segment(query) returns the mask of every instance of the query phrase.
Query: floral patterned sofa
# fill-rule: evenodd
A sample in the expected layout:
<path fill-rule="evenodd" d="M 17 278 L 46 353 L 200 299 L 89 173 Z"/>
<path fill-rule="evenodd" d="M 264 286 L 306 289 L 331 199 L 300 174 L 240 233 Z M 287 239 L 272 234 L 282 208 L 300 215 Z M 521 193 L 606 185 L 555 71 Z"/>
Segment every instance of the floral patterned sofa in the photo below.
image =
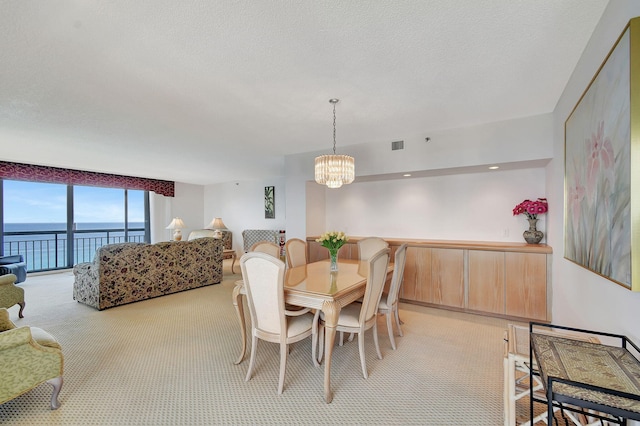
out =
<path fill-rule="evenodd" d="M 72 269 L 75 277 L 73 293 L 73 299 L 101 310 L 129 303 L 208 285 L 220 283 L 222 279 L 222 260 L 223 244 L 221 240 L 212 238 L 199 238 L 189 241 L 162 242 L 153 244 L 137 243 L 129 243 L 111 244 L 100 247 L 96 252 L 93 262 L 78 264 Z"/>

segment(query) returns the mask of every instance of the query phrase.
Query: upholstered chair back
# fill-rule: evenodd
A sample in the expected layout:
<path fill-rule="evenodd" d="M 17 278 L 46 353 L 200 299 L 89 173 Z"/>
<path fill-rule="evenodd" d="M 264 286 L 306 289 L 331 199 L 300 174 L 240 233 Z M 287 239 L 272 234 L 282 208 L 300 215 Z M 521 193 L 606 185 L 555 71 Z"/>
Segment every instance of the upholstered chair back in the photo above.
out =
<path fill-rule="evenodd" d="M 0 276 L 0 308 L 9 308 L 17 304 L 20 305 L 19 317 L 23 319 L 23 310 L 25 306 L 25 297 L 23 288 L 15 285 L 17 278 L 15 274 L 8 274 Z"/>
<path fill-rule="evenodd" d="M 372 255 L 376 253 L 380 250 L 388 247 L 388 243 L 381 238 L 377 237 L 369 237 L 358 241 L 359 257 L 360 260 L 367 260 L 372 257 Z"/>
<path fill-rule="evenodd" d="M 190 241 L 199 238 L 208 237 L 212 238 L 216 238 L 216 233 L 214 230 L 206 229 L 200 229 L 202 230 L 197 230 L 191 231 L 189 235 L 187 240 Z"/>
<path fill-rule="evenodd" d="M 259 252 L 268 254 L 276 258 L 280 259 L 280 248 L 278 245 L 265 241 L 255 243 L 251 248 L 249 252 Z"/>
<path fill-rule="evenodd" d="M 408 244 L 404 243 L 396 251 L 394 257 L 394 269 L 386 301 L 388 307 L 390 307 L 398 303 L 398 294 L 402 283 L 406 260 L 406 252 Z"/>
<path fill-rule="evenodd" d="M 251 247 L 258 242 L 264 241 L 271 242 L 275 244 L 279 244 L 279 240 L 280 232 L 276 230 L 263 230 L 247 229 L 247 230 L 242 231 L 243 244 L 245 253 L 251 251 Z"/>
<path fill-rule="evenodd" d="M 293 267 L 305 265 L 308 263 L 307 250 L 307 243 L 300 239 L 294 238 L 287 241 L 285 245 L 285 249 L 287 262 L 288 267 L 292 268 Z"/>
<path fill-rule="evenodd" d="M 250 313 L 253 327 L 261 332 L 279 336 L 286 327 L 284 293 L 284 284 L 285 264 L 274 256 L 264 253 L 255 251 L 244 254 L 240 261 L 244 285 L 246 289 Z"/>
<path fill-rule="evenodd" d="M 360 324 L 363 324 L 371 319 L 377 312 L 378 306 L 386 279 L 389 260 L 389 249 L 385 248 L 374 254 L 369 260 L 369 264 L 366 287 L 359 319 Z"/>

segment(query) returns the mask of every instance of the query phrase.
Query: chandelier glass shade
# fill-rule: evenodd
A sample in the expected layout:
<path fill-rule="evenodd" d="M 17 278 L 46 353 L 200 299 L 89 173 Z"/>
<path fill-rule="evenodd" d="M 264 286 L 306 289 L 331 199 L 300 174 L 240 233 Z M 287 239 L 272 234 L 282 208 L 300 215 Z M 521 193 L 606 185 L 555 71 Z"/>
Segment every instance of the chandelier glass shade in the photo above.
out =
<path fill-rule="evenodd" d="M 323 155 L 315 158 L 315 180 L 318 184 L 322 184 L 332 189 L 339 188 L 344 184 L 349 184 L 354 181 L 355 169 L 355 163 L 353 157 L 346 155 Z"/>
<path fill-rule="evenodd" d="M 333 154 L 319 156 L 315 158 L 315 181 L 319 184 L 325 185 L 331 189 L 339 188 L 344 184 L 349 184 L 353 182 L 355 177 L 355 162 L 353 157 L 346 155 L 340 155 L 336 154 L 336 119 L 335 106 L 339 99 L 330 99 L 329 102 L 333 104 Z"/>

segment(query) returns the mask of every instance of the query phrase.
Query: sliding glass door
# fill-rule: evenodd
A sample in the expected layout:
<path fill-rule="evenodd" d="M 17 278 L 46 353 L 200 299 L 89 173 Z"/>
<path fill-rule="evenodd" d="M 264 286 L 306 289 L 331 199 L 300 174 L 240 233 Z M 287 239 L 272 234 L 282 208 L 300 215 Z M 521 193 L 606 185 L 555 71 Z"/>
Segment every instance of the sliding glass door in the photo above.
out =
<path fill-rule="evenodd" d="M 119 243 L 128 241 L 139 242 L 149 241 L 148 223 L 149 217 L 147 191 L 29 182 L 6 180 L 0 180 L 0 200 L 3 231 L 1 235 L 0 255 L 21 254 L 25 257 L 29 272 L 56 269 L 68 268 L 77 263 L 91 261 L 97 248 L 105 244 Z"/>
<path fill-rule="evenodd" d="M 66 254 L 67 240 L 66 229 L 67 207 L 66 201 L 67 195 L 67 186 L 62 184 L 40 183 L 4 180 L 3 185 L 3 242 L 2 247 L 3 255 L 22 254 L 27 263 L 28 270 L 33 271 L 53 269 L 65 267 L 67 263 Z"/>

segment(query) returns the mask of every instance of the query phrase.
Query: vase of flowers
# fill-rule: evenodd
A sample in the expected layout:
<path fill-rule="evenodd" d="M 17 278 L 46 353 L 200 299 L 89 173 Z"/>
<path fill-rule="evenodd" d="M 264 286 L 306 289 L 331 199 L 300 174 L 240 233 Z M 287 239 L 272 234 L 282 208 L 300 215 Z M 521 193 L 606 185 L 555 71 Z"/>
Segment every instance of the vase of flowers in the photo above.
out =
<path fill-rule="evenodd" d="M 331 261 L 330 268 L 331 271 L 338 271 L 337 257 L 339 249 L 348 241 L 348 237 L 343 232 L 333 231 L 322 234 L 316 241 L 329 250 L 330 258 Z"/>
<path fill-rule="evenodd" d="M 535 201 L 525 200 L 516 206 L 513 210 L 513 215 L 525 214 L 529 222 L 529 229 L 523 232 L 523 236 L 526 242 L 530 244 L 537 244 L 543 239 L 544 233 L 536 229 L 538 218 L 538 214 L 545 214 L 548 210 L 548 204 L 546 198 L 539 198 Z"/>

